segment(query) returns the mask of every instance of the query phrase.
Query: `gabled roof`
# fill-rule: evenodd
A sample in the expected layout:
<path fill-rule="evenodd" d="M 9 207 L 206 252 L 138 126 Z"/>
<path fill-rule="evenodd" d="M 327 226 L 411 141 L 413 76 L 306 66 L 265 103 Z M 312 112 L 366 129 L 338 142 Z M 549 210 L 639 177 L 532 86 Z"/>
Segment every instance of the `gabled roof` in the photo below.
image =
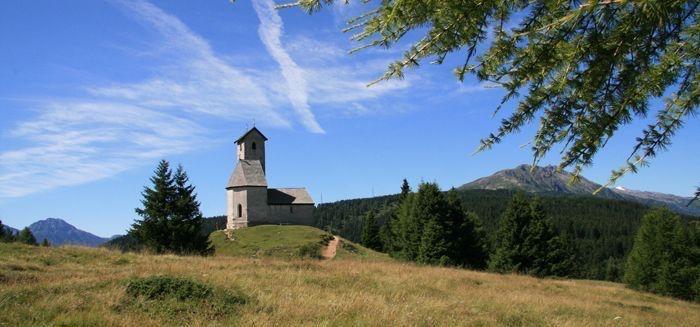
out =
<path fill-rule="evenodd" d="M 314 201 L 308 193 L 305 188 L 270 188 L 267 193 L 268 195 L 268 204 L 273 205 L 305 204 L 309 204 L 313 205 Z"/>
<path fill-rule="evenodd" d="M 253 127 L 236 140 L 235 143 L 241 143 L 239 142 L 250 134 L 250 133 L 255 132 L 257 132 L 265 141 L 269 140 L 255 127 Z"/>
<path fill-rule="evenodd" d="M 262 168 L 261 162 L 258 160 L 240 160 L 230 177 L 226 188 L 240 187 L 245 186 L 261 186 L 266 187 L 267 185 L 265 174 Z"/>

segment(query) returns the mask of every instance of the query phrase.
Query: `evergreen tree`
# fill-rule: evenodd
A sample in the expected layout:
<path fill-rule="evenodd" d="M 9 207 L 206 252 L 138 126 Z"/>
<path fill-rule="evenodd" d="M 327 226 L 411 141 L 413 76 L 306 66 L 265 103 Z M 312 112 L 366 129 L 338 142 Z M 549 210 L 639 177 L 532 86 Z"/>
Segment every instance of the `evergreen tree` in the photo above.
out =
<path fill-rule="evenodd" d="M 162 160 L 159 164 L 154 174 L 150 179 L 154 187 L 145 187 L 142 193 L 143 198 L 141 201 L 143 207 L 135 209 L 136 213 L 143 218 L 140 220 L 136 220 L 132 226 L 129 234 L 133 235 L 143 247 L 148 249 L 157 253 L 163 253 L 171 249 L 171 233 L 169 225 L 173 210 L 173 203 L 176 196 L 176 192 L 169 164 L 166 160 Z"/>
<path fill-rule="evenodd" d="M 566 276 L 572 272 L 574 262 L 572 252 L 561 238 L 554 231 L 545 216 L 539 201 L 529 202 L 526 197 L 517 193 L 513 198 L 508 208 L 501 219 L 500 227 L 497 233 L 497 242 L 495 251 L 489 264 L 492 270 L 500 272 L 520 272 L 537 276 L 547 276 L 551 275 Z"/>
<path fill-rule="evenodd" d="M 9 232 L 10 231 L 6 231 L 4 224 L 3 226 L 1 219 L 0 222 L 0 242 L 5 241 Z"/>
<path fill-rule="evenodd" d="M 371 210 L 366 213 L 363 223 L 362 244 L 366 247 L 375 250 L 381 250 L 382 246 L 379 233 L 379 229 L 376 223 L 374 212 Z"/>
<path fill-rule="evenodd" d="M 693 285 L 700 279 L 700 251 L 694 238 L 694 232 L 685 228 L 679 217 L 671 212 L 666 208 L 655 208 L 645 215 L 637 233 L 632 250 L 628 258 L 624 277 L 624 281 L 633 288 L 686 299 L 694 299 L 699 295 Z"/>
<path fill-rule="evenodd" d="M 405 199 L 407 195 L 411 193 L 411 189 L 407 180 L 407 179 L 404 178 L 402 183 L 400 195 L 400 200 L 401 200 Z"/>
<path fill-rule="evenodd" d="M 133 236 L 141 246 L 157 253 L 171 252 L 179 254 L 189 254 L 193 253 L 206 254 L 211 251 L 207 236 L 202 231 L 202 215 L 199 209 L 199 203 L 196 199 L 195 188 L 189 184 L 188 176 L 180 165 L 173 176 L 167 161 L 161 160 L 151 180 L 153 187 L 145 187 L 143 192 L 142 207 L 135 210 L 143 219 L 137 221 L 133 224 L 129 234 Z"/>
<path fill-rule="evenodd" d="M 437 215 L 430 217 L 425 223 L 420 240 L 416 261 L 423 264 L 442 265 L 454 264 L 454 262 L 449 256 L 449 244 L 446 236 L 447 232 L 444 225 L 439 221 Z"/>
<path fill-rule="evenodd" d="M 449 237 L 450 243 L 450 256 L 456 264 L 478 269 L 484 268 L 486 264 L 488 256 L 486 241 L 486 235 L 476 214 L 470 212 L 466 212 L 457 194 L 458 193 L 453 187 L 447 194 L 448 221 L 450 233 Z"/>
<path fill-rule="evenodd" d="M 42 247 L 50 247 L 50 244 L 46 238 L 44 238 L 41 244 Z"/>
<path fill-rule="evenodd" d="M 31 231 L 28 227 L 26 227 L 20 231 L 16 238 L 16 241 L 26 244 L 31 245 L 38 245 L 36 238 L 34 236 Z"/>
<path fill-rule="evenodd" d="M 197 200 L 197 196 L 195 192 L 195 187 L 190 184 L 188 176 L 181 165 L 179 165 L 173 177 L 175 192 L 175 198 L 173 202 L 173 215 L 170 224 L 172 238 L 170 242 L 171 244 L 171 250 L 177 253 L 188 253 L 207 254 L 211 252 L 208 235 L 202 232 L 202 224 L 203 218 L 199 208 L 200 204 Z"/>
<path fill-rule="evenodd" d="M 433 183 L 424 183 L 419 186 L 417 193 L 409 193 L 399 206 L 396 218 L 392 223 L 394 239 L 391 255 L 395 257 L 427 264 L 453 265 L 468 266 L 478 268 L 483 267 L 486 257 L 484 235 L 475 216 L 466 212 L 453 191 L 446 194 L 440 191 L 438 186 Z"/>
<path fill-rule="evenodd" d="M 420 239 L 422 232 L 422 225 L 417 219 L 416 212 L 416 203 L 418 194 L 410 193 L 400 203 L 397 209 L 396 218 L 391 224 L 392 233 L 393 237 L 390 255 L 400 259 L 412 261 L 416 260 L 420 243 Z"/>

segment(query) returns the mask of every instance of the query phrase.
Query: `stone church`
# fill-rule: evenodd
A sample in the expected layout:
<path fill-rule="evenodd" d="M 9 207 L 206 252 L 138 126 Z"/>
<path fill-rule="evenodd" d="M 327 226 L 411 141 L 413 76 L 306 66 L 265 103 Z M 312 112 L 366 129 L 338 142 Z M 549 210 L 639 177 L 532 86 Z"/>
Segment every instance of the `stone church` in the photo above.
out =
<path fill-rule="evenodd" d="M 227 203 L 227 229 L 234 229 L 246 227 L 250 225 L 269 224 L 292 224 L 311 225 L 313 221 L 314 202 L 305 188 L 268 188 L 266 177 L 265 150 L 265 143 L 268 139 L 254 126 L 235 141 L 237 148 L 237 164 L 229 179 L 226 189 Z"/>

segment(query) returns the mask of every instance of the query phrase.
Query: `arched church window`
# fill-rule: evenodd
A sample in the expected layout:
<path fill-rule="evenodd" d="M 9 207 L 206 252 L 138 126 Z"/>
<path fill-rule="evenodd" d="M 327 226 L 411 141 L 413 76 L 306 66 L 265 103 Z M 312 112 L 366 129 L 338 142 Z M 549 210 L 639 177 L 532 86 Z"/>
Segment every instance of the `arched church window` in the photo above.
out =
<path fill-rule="evenodd" d="M 242 217 L 242 206 L 240 203 L 238 206 L 238 217 Z"/>
<path fill-rule="evenodd" d="M 256 144 L 254 141 L 252 144 L 252 150 L 256 150 Z"/>

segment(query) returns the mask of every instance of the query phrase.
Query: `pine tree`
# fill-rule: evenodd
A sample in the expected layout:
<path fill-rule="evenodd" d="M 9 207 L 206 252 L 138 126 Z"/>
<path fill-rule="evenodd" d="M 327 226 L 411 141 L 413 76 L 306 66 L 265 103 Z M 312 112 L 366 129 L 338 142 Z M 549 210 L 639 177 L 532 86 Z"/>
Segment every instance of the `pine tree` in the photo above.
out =
<path fill-rule="evenodd" d="M 483 267 L 487 256 L 484 239 L 484 234 L 475 215 L 466 213 L 454 191 L 444 194 L 435 183 L 424 183 L 419 186 L 417 193 L 408 193 L 398 208 L 396 218 L 392 223 L 393 240 L 391 255 L 400 259 L 415 261 L 425 264 L 456 265 L 478 268 Z"/>
<path fill-rule="evenodd" d="M 379 229 L 376 223 L 374 212 L 371 210 L 366 213 L 363 221 L 362 244 L 366 247 L 375 250 L 381 250 L 382 246 L 379 233 Z"/>
<path fill-rule="evenodd" d="M 44 238 L 41 244 L 42 247 L 50 247 L 50 244 L 46 238 Z"/>
<path fill-rule="evenodd" d="M 496 234 L 496 248 L 489 262 L 489 268 L 492 270 L 505 273 L 510 272 L 520 271 L 523 264 L 526 259 L 526 255 L 522 249 L 526 235 L 526 229 L 528 225 L 530 210 L 528 203 L 522 195 L 516 194 L 501 218 L 499 228 Z"/>
<path fill-rule="evenodd" d="M 180 165 L 173 176 L 167 161 L 161 160 L 151 180 L 153 187 L 145 187 L 143 192 L 142 207 L 135 210 L 143 219 L 137 221 L 133 224 L 129 234 L 134 236 L 141 246 L 157 253 L 171 252 L 178 254 L 189 254 L 193 253 L 206 254 L 211 252 L 208 236 L 202 233 L 202 215 L 199 209 L 199 203 L 196 199 L 195 188 L 189 184 L 189 179 L 183 168 Z"/>
<path fill-rule="evenodd" d="M 400 200 L 402 200 L 406 198 L 408 194 L 412 193 L 411 192 L 411 189 L 407 180 L 407 179 L 404 178 L 403 181 L 401 188 L 400 196 Z"/>
<path fill-rule="evenodd" d="M 447 232 L 444 225 L 437 219 L 439 218 L 433 216 L 425 222 L 418 249 L 416 261 L 423 264 L 442 265 L 454 264 L 454 262 L 449 256 L 449 247 L 450 245 L 446 237 Z"/>
<path fill-rule="evenodd" d="M 143 198 L 141 201 L 143 207 L 135 209 L 136 213 L 143 218 L 134 222 L 129 233 L 135 237 L 141 246 L 157 253 L 161 253 L 165 252 L 171 248 L 170 239 L 171 239 L 169 223 L 173 210 L 173 202 L 175 198 L 175 189 L 168 161 L 162 160 L 159 164 L 154 174 L 150 179 L 154 187 L 145 187 L 142 193 Z"/>
<path fill-rule="evenodd" d="M 455 264 L 478 269 L 484 268 L 487 262 L 488 254 L 486 243 L 486 235 L 476 214 L 470 212 L 466 212 L 459 198 L 455 189 L 453 188 L 446 194 L 447 200 L 448 216 L 447 220 L 449 227 L 450 256 Z"/>
<path fill-rule="evenodd" d="M 197 196 L 195 192 L 195 187 L 190 184 L 188 176 L 183 167 L 179 165 L 173 177 L 175 190 L 175 197 L 173 205 L 173 216 L 170 225 L 172 231 L 171 250 L 177 253 L 187 254 L 188 253 L 207 254 L 211 252 L 211 247 L 208 239 L 208 235 L 202 233 L 202 222 L 203 218 L 199 208 L 200 204 L 197 200 Z"/>
<path fill-rule="evenodd" d="M 28 227 L 25 227 L 25 228 L 21 230 L 17 236 L 16 241 L 26 244 L 31 245 L 38 245 L 36 238 L 34 236 L 31 231 Z"/>
<path fill-rule="evenodd" d="M 497 243 L 495 252 L 492 257 L 489 265 L 492 270 L 500 272 L 520 272 L 537 276 L 566 276 L 572 274 L 574 263 L 574 256 L 570 248 L 555 232 L 546 218 L 539 201 L 529 202 L 522 194 L 516 194 L 501 220 L 501 224 L 497 233 Z"/>
<path fill-rule="evenodd" d="M 694 231 L 685 227 L 678 216 L 666 208 L 655 208 L 645 215 L 637 233 L 632 250 L 628 258 L 624 277 L 624 281 L 633 288 L 686 299 L 694 299 L 700 295 L 693 286 L 700 277 L 700 251 L 695 240 Z"/>
<path fill-rule="evenodd" d="M 392 242 L 390 255 L 400 259 L 412 261 L 417 258 L 417 253 L 420 242 L 420 236 L 422 232 L 422 227 L 417 220 L 416 213 L 415 215 L 417 194 L 412 193 L 407 195 L 405 199 L 401 201 L 397 209 L 396 218 L 391 222 L 392 238 Z"/>

